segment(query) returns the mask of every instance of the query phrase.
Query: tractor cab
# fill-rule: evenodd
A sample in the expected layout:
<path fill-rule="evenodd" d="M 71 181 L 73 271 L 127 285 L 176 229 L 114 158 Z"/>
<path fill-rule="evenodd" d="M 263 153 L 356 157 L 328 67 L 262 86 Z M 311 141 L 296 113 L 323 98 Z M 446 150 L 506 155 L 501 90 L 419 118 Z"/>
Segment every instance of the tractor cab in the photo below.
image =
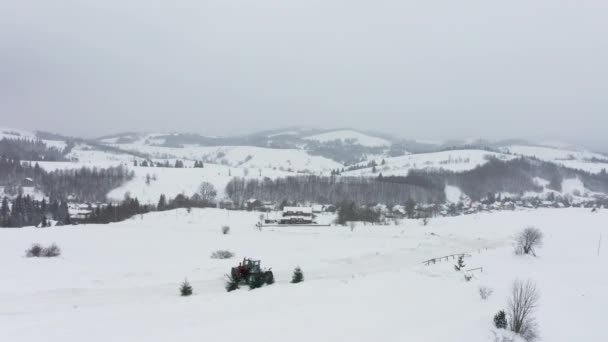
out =
<path fill-rule="evenodd" d="M 261 260 L 244 259 L 242 265 L 245 269 L 246 269 L 251 273 L 259 273 L 261 270 Z"/>

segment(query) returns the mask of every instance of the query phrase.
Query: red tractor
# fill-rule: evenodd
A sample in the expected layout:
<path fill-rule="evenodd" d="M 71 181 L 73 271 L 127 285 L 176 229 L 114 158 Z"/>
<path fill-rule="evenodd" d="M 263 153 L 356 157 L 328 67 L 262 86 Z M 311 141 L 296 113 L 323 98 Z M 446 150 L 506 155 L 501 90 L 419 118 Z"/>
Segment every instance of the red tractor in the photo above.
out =
<path fill-rule="evenodd" d="M 233 267 L 231 271 L 231 276 L 233 280 L 237 283 L 244 283 L 251 286 L 259 287 L 265 284 L 270 284 L 274 283 L 274 278 L 273 273 L 270 269 L 266 270 L 262 270 L 260 264 L 261 264 L 260 260 L 254 260 L 245 258 L 237 267 Z"/>

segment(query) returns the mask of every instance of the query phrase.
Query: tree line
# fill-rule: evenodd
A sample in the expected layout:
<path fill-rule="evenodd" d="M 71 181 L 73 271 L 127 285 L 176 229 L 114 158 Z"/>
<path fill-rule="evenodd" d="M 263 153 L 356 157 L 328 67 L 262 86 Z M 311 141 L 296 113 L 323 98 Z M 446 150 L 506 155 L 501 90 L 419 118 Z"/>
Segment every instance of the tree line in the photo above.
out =
<path fill-rule="evenodd" d="M 228 197 L 239 207 L 243 206 L 246 201 L 253 198 L 263 201 L 269 201 L 275 203 L 279 203 L 285 200 L 303 203 L 336 203 L 346 200 L 353 202 L 359 205 L 381 203 L 404 203 L 409 199 L 424 203 L 431 203 L 442 202 L 446 199 L 443 189 L 426 188 L 412 184 L 406 184 L 361 177 L 329 177 L 308 175 L 310 176 L 291 176 L 275 179 L 266 178 L 262 179 L 255 179 L 233 178 L 227 185 L 225 191 Z"/>
<path fill-rule="evenodd" d="M 106 200 L 106 194 L 113 189 L 119 187 L 125 182 L 133 178 L 133 173 L 120 166 L 105 168 L 91 168 L 83 167 L 79 169 L 65 170 L 56 170 L 49 172 L 41 168 L 38 163 L 22 162 L 18 159 L 13 159 L 5 157 L 0 157 L 0 186 L 4 186 L 4 192 L 10 195 L 16 195 L 22 185 L 34 186 L 52 200 L 64 200 L 68 199 L 79 202 L 102 202 Z"/>
<path fill-rule="evenodd" d="M 38 200 L 33 199 L 28 195 L 20 194 L 12 200 L 5 196 L 2 200 L 0 207 L 0 227 L 9 227 L 40 226 L 45 227 L 51 224 L 48 220 L 49 217 L 61 224 L 71 224 L 67 202 L 55 200 L 47 202 L 46 199 Z"/>
<path fill-rule="evenodd" d="M 64 156 L 64 151 L 61 150 L 54 147 L 49 147 L 43 142 L 39 140 L 21 139 L 10 139 L 4 138 L 0 140 L 0 156 L 4 156 L 8 158 L 13 159 L 36 161 L 61 161 L 66 160 Z"/>

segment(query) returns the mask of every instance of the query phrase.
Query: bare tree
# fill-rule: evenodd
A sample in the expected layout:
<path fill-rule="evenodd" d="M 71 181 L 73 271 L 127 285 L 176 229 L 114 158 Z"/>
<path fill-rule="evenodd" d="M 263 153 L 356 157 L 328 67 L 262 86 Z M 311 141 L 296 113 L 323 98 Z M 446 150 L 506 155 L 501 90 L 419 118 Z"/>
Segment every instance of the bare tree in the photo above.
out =
<path fill-rule="evenodd" d="M 215 188 L 211 183 L 207 182 L 203 182 L 199 187 L 199 191 L 198 192 L 200 195 L 202 200 L 209 202 L 213 202 L 214 201 L 217 194 L 217 192 Z"/>
<path fill-rule="evenodd" d="M 540 298 L 540 295 L 534 283 L 529 280 L 524 282 L 520 280 L 516 280 L 513 284 L 511 296 L 508 306 L 509 322 L 510 330 L 522 336 L 527 341 L 534 341 L 538 336 L 538 328 L 534 316 L 534 312 L 538 306 Z"/>
<path fill-rule="evenodd" d="M 543 234 L 541 230 L 535 227 L 531 226 L 526 228 L 520 233 L 516 236 L 515 245 L 515 254 L 531 254 L 536 256 L 536 248 L 542 247 L 543 241 Z"/>

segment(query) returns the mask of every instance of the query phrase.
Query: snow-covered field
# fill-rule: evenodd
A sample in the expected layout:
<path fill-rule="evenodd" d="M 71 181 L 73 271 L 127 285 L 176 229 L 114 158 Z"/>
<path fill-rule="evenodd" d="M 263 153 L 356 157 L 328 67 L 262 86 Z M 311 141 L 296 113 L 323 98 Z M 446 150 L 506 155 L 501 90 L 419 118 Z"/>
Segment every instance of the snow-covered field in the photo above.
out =
<path fill-rule="evenodd" d="M 490 157 L 498 158 L 504 160 L 508 160 L 514 158 L 508 155 L 480 150 L 474 150 L 456 150 L 427 153 L 412 154 L 389 158 L 383 158 L 386 165 L 380 165 L 380 160 L 375 160 L 379 164 L 376 168 L 376 173 L 380 172 L 386 176 L 391 175 L 406 176 L 411 169 L 441 169 L 459 172 L 471 170 L 478 166 L 485 164 Z M 346 175 L 374 175 L 371 168 L 365 168 L 344 173 Z"/>
<path fill-rule="evenodd" d="M 390 226 L 325 227 L 265 228 L 259 232 L 254 226 L 259 213 L 228 211 L 216 209 L 194 209 L 191 213 L 181 210 L 148 214 L 117 224 L 60 227 L 45 229 L 0 229 L 0 340 L 13 342 L 40 341 L 234 341 L 444 341 L 494 342 L 492 315 L 506 307 L 509 287 L 515 278 L 533 279 L 541 292 L 541 302 L 537 314 L 542 341 L 558 342 L 573 341 L 599 342 L 608 340 L 603 312 L 608 303 L 608 247 L 598 252 L 598 239 L 603 232 L 605 242 L 608 211 L 593 213 L 585 209 L 551 209 L 505 212 L 433 219 L 427 227 L 412 219 Z M 274 285 L 251 291 L 244 289 L 229 293 L 224 291 L 224 274 L 243 257 L 261 258 L 263 266 L 272 267 L 278 282 Z M 512 255 L 511 236 L 528 225 L 535 225 L 545 232 L 545 244 L 537 258 Z M 469 283 L 453 267 L 453 261 L 424 267 L 421 261 L 454 253 L 470 253 L 473 257 L 464 259 L 468 268 L 484 267 Z M 62 249 L 62 256 L 54 259 L 24 258 L 24 250 L 35 242 L 46 244 L 56 242 Z M 178 297 L 178 285 L 187 277 L 194 288 L 194 297 Z M 233 260 L 213 260 L 208 256 L 217 249 L 227 249 L 237 253 Z M 300 284 L 289 284 L 292 269 L 298 265 L 302 267 L 306 281 Z M 495 293 L 485 302 L 478 295 L 478 286 L 492 287 Z M 221 235 L 220 228 L 225 223 L 231 227 L 230 235 Z"/>

